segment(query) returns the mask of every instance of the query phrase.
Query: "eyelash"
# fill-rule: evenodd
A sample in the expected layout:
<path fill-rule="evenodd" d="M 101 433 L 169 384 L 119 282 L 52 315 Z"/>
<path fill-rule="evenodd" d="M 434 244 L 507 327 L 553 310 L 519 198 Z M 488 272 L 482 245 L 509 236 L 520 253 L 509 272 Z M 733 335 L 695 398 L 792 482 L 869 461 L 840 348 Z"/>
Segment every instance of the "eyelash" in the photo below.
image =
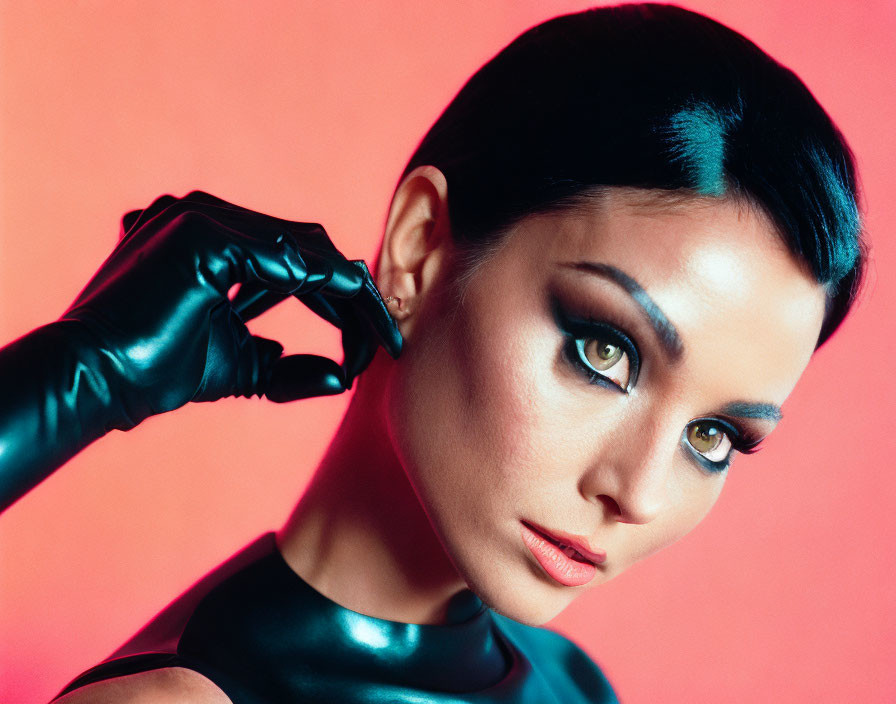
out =
<path fill-rule="evenodd" d="M 569 362 L 585 375 L 590 383 L 603 386 L 624 393 L 629 393 L 636 384 L 640 368 L 640 356 L 636 347 L 630 337 L 612 325 L 589 318 L 581 318 L 565 310 L 555 301 L 553 306 L 555 319 L 566 339 L 564 346 L 564 355 Z M 591 339 L 605 341 L 617 346 L 627 355 L 630 367 L 628 383 L 625 389 L 607 376 L 591 368 L 583 359 L 577 342 Z"/>
<path fill-rule="evenodd" d="M 564 356 L 571 365 L 584 375 L 589 384 L 597 385 L 627 394 L 635 387 L 640 368 L 640 356 L 635 345 L 628 335 L 610 324 L 590 318 L 582 318 L 565 310 L 557 301 L 553 301 L 554 318 L 566 338 L 563 347 Z M 726 419 L 714 418 L 699 418 L 687 423 L 681 438 L 690 451 L 690 456 L 705 470 L 714 474 L 724 472 L 729 468 L 733 453 L 754 454 L 759 448 L 762 438 Z M 620 347 L 629 358 L 630 372 L 627 388 L 622 387 L 605 375 L 591 368 L 582 357 L 580 342 L 593 339 L 604 341 Z M 723 461 L 713 461 L 708 459 L 693 447 L 686 437 L 688 429 L 698 423 L 709 424 L 721 429 L 731 442 L 731 450 Z"/>
<path fill-rule="evenodd" d="M 682 435 L 683 442 L 688 448 L 691 455 L 701 467 L 711 473 L 722 473 L 729 468 L 734 451 L 743 454 L 754 454 L 760 447 L 761 437 L 744 428 L 740 428 L 730 421 L 718 418 L 699 418 L 687 424 Z M 696 450 L 686 438 L 687 430 L 695 425 L 700 423 L 713 425 L 723 431 L 728 437 L 731 443 L 731 450 L 724 460 L 716 461 L 710 460 Z"/>

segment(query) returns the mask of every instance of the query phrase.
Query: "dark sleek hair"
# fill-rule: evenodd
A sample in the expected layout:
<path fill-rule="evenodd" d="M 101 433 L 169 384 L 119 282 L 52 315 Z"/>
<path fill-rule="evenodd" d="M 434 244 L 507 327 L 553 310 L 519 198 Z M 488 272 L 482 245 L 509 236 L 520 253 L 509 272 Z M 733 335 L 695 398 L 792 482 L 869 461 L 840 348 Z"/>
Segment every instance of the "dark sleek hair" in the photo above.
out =
<path fill-rule="evenodd" d="M 551 19 L 523 33 L 471 77 L 424 137 L 403 172 L 402 179 L 417 166 L 430 164 L 442 170 L 448 182 L 448 209 L 454 241 L 470 263 L 483 255 L 517 222 L 528 215 L 570 209 L 612 185 L 665 190 L 676 195 L 733 196 L 760 206 L 777 226 L 784 241 L 828 290 L 827 310 L 817 346 L 825 342 L 841 322 L 855 299 L 866 259 L 858 210 L 855 166 L 848 145 L 832 121 L 797 76 L 738 33 L 705 16 L 670 5 L 642 4 L 596 8 Z"/>

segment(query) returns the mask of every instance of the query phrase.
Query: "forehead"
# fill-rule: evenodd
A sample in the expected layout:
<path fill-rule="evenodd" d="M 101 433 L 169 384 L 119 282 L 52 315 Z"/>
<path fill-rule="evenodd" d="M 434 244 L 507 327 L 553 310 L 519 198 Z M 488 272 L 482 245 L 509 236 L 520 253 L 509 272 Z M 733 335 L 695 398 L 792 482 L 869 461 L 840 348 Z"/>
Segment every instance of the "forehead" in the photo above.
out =
<path fill-rule="evenodd" d="M 587 261 L 613 266 L 637 281 L 678 331 L 685 349 L 684 364 L 708 378 L 740 378 L 772 402 L 781 402 L 790 391 L 813 353 L 824 311 L 824 291 L 801 262 L 791 254 L 766 217 L 756 209 L 731 199 L 689 197 L 675 200 L 632 189 L 614 189 L 588 206 L 526 220 L 514 245 L 529 250 L 528 262 L 545 278 L 561 278 L 587 295 L 635 310 L 633 302 L 619 286 L 595 276 L 562 268 L 563 263 Z"/>

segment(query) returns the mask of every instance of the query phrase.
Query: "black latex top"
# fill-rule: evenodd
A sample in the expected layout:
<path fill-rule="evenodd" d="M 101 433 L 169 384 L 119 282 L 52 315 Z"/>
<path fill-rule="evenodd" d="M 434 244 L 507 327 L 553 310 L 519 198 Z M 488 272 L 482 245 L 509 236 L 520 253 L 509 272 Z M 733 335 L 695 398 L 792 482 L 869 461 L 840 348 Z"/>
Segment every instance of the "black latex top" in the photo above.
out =
<path fill-rule="evenodd" d="M 450 605 L 447 625 L 418 625 L 390 621 L 363 615 L 336 604 L 306 584 L 286 563 L 276 546 L 274 533 L 266 533 L 216 569 L 170 605 L 106 661 L 77 677 L 59 695 L 93 682 L 140 671 L 175 666 L 196 670 L 215 682 L 236 704 L 302 702 L 389 703 L 404 704 L 427 702 L 523 702 L 538 704 L 617 701 L 601 671 L 574 643 L 550 630 L 522 625 L 488 610 L 472 592 L 464 591 Z"/>

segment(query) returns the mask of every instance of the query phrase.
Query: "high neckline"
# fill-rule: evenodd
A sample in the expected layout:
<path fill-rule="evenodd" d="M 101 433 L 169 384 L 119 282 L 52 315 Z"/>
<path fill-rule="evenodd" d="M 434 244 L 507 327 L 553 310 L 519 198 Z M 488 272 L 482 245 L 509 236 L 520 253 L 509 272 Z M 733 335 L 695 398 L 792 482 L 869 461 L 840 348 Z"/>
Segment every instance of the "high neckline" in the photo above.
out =
<path fill-rule="evenodd" d="M 347 704 L 399 704 L 479 702 L 483 704 L 578 704 L 617 701 L 607 680 L 587 654 L 563 636 L 548 629 L 524 625 L 492 611 L 470 592 L 463 592 L 451 607 L 446 625 L 408 624 L 365 615 L 339 605 L 314 589 L 292 570 L 277 548 L 273 531 L 261 536 L 197 582 L 105 661 L 83 673 L 66 687 L 61 694 L 103 680 L 161 668 L 180 667 L 196 671 L 218 686 L 233 702 L 241 704 L 276 704 L 287 701 L 338 701 Z"/>
<path fill-rule="evenodd" d="M 338 653 L 342 666 L 372 675 L 381 681 L 390 680 L 394 685 L 427 688 L 450 692 L 469 692 L 481 690 L 497 683 L 510 671 L 514 661 L 513 648 L 502 639 L 490 609 L 469 589 L 454 596 L 448 606 L 445 624 L 416 624 L 393 621 L 359 613 L 337 603 L 315 589 L 290 567 L 277 547 L 273 532 L 266 536 L 273 544 L 271 559 L 287 591 L 282 605 L 288 610 L 284 616 L 296 618 L 297 631 L 302 633 L 302 658 L 312 651 Z"/>

